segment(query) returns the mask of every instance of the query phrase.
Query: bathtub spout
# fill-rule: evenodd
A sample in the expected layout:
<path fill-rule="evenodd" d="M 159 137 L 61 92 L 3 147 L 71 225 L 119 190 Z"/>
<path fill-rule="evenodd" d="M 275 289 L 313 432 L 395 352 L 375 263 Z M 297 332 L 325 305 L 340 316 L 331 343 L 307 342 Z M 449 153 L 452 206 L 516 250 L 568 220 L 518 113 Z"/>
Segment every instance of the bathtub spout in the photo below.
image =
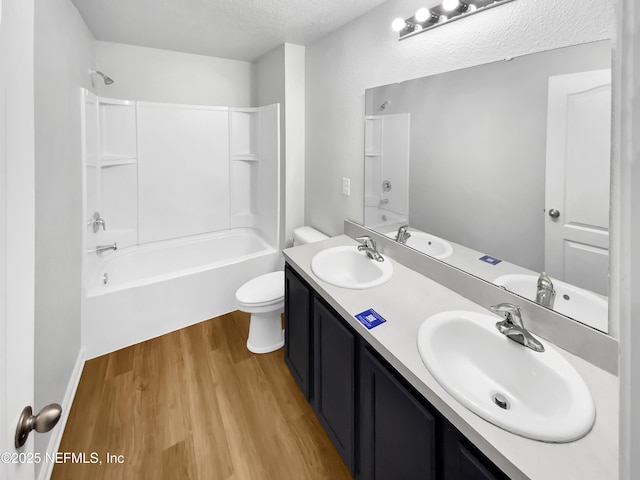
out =
<path fill-rule="evenodd" d="M 117 250 L 117 242 L 113 242 L 115 243 L 111 245 L 100 245 L 96 246 L 95 252 L 98 254 L 101 254 L 107 251 L 112 250 Z"/>

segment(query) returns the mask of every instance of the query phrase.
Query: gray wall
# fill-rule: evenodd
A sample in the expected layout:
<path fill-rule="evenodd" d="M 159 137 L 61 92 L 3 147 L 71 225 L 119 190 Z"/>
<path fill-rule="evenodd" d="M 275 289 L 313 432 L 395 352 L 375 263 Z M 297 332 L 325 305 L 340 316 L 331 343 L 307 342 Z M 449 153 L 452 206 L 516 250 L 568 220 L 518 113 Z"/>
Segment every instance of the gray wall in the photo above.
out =
<path fill-rule="evenodd" d="M 292 245 L 292 234 L 294 229 L 304 224 L 304 194 L 305 151 L 304 147 L 305 127 L 305 47 L 286 43 L 264 55 L 254 63 L 254 89 L 255 105 L 260 106 L 275 103 L 280 103 L 281 170 L 280 181 L 281 200 L 280 217 L 280 243 L 283 247 Z"/>
<path fill-rule="evenodd" d="M 550 76 L 611 67 L 611 43 L 604 41 L 542 52 L 517 58 L 511 61 L 502 61 L 367 90 L 367 114 L 376 114 L 377 106 L 389 100 L 383 115 L 409 112 L 411 116 L 411 145 L 409 222 L 412 226 L 474 249 L 536 271 L 544 271 L 544 215 L 548 80 Z"/>
<path fill-rule="evenodd" d="M 204 56 L 131 45 L 100 41 L 96 43 L 96 68 L 114 79 L 114 84 L 106 86 L 100 81 L 96 81 L 96 90 L 99 95 L 122 99 L 158 102 L 239 107 L 247 107 L 251 105 L 251 96 L 252 64 L 249 62 Z"/>
<path fill-rule="evenodd" d="M 323 38 L 307 46 L 306 88 L 307 98 L 306 129 L 306 179 L 305 218 L 307 223 L 331 234 L 341 233 L 344 218 L 362 222 L 363 213 L 363 137 L 364 91 L 368 88 L 458 69 L 563 46 L 610 38 L 616 32 L 613 3 L 596 0 L 537 0 L 519 0 L 398 42 L 397 34 L 390 29 L 392 18 L 399 17 L 406 18 L 422 4 L 416 0 L 398 0 L 387 2 Z M 341 178 L 351 177 L 351 197 L 341 195 Z"/>
<path fill-rule="evenodd" d="M 81 316 L 80 311 L 81 280 L 82 184 L 81 153 L 80 88 L 90 86 L 88 71 L 94 60 L 94 40 L 77 11 L 69 0 L 36 0 L 35 9 L 35 259 L 35 411 L 52 402 L 62 402 L 80 351 Z M 36 451 L 44 452 L 52 432 L 35 436 Z"/>

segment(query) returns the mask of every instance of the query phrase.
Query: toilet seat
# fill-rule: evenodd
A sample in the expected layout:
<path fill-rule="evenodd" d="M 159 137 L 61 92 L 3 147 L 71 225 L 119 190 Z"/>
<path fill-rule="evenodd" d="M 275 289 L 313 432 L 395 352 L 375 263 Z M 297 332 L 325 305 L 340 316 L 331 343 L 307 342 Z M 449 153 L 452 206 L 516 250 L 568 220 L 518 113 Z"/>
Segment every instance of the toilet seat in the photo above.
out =
<path fill-rule="evenodd" d="M 236 303 L 243 311 L 251 311 L 246 309 L 270 307 L 274 308 L 280 303 L 284 302 L 284 271 L 278 271 L 259 276 L 247 282 L 238 289 L 236 293 Z"/>

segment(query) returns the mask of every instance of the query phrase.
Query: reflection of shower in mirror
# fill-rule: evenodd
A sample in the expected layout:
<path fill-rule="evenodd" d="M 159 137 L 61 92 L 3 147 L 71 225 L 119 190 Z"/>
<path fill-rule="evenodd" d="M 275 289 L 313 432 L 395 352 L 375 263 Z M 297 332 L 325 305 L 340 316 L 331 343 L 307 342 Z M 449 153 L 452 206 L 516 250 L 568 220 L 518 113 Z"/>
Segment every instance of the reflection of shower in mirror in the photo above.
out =
<path fill-rule="evenodd" d="M 386 225 L 399 222 L 404 222 L 408 218 L 409 184 L 409 114 L 396 114 L 381 116 L 368 116 L 365 120 L 366 141 L 365 150 L 365 225 Z M 386 108 L 390 101 L 386 101 L 380 105 L 379 109 Z"/>

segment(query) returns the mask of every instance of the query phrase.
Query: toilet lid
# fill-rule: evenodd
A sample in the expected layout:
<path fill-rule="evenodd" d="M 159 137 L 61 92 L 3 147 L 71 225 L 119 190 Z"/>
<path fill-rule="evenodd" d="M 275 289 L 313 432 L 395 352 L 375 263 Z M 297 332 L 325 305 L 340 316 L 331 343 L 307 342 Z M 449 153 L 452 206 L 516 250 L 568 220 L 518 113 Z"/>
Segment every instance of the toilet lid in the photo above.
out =
<path fill-rule="evenodd" d="M 259 276 L 249 281 L 239 288 L 236 293 L 236 297 L 237 301 L 246 304 L 260 304 L 279 301 L 284 297 L 284 271 L 278 271 Z"/>

